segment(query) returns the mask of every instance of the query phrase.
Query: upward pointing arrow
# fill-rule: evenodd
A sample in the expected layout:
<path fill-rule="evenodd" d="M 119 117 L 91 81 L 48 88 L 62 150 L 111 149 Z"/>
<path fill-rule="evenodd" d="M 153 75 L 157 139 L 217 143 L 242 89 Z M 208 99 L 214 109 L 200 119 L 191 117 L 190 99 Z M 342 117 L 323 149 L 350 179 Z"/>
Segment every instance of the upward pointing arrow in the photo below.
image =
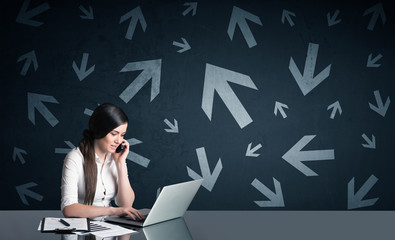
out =
<path fill-rule="evenodd" d="M 370 20 L 369 24 L 367 28 L 368 30 L 373 31 L 374 28 L 379 16 L 380 16 L 383 24 L 387 23 L 386 22 L 386 15 L 385 15 L 382 3 L 379 3 L 375 5 L 366 10 L 365 11 L 363 15 L 364 16 L 369 15 L 367 14 L 373 13 L 373 14 Z"/>
<path fill-rule="evenodd" d="M 36 200 L 41 202 L 43 198 L 43 196 L 34 192 L 28 189 L 35 186 L 37 186 L 37 184 L 33 182 L 31 182 L 29 183 L 15 187 L 22 201 L 25 205 L 29 205 L 28 200 L 27 202 L 26 196 L 28 196 Z"/>
<path fill-rule="evenodd" d="M 275 101 L 277 102 L 275 102 L 274 112 L 275 116 L 277 116 L 277 112 L 279 111 L 283 118 L 287 118 L 287 116 L 283 108 L 289 109 L 288 108 L 288 106 L 287 105 L 280 102 Z"/>
<path fill-rule="evenodd" d="M 95 67 L 95 65 L 94 65 L 90 68 L 87 70 L 86 71 L 88 59 L 89 58 L 89 54 L 87 53 L 83 53 L 83 55 L 80 68 L 78 68 L 76 63 L 74 60 L 72 66 L 80 81 L 84 80 L 84 79 L 94 71 Z"/>
<path fill-rule="evenodd" d="M 49 123 L 53 128 L 59 121 L 56 118 L 48 109 L 43 103 L 44 102 L 57 103 L 58 105 L 58 101 L 52 96 L 38 94 L 32 93 L 29 92 L 27 98 L 28 96 L 28 117 L 31 122 L 35 125 L 35 109 L 37 109 L 41 114 Z"/>
<path fill-rule="evenodd" d="M 390 99 L 388 96 L 385 104 L 386 105 L 384 105 L 379 91 L 377 90 L 375 91 L 374 92 L 375 98 L 377 103 L 377 107 L 370 103 L 369 104 L 370 108 L 374 111 L 381 115 L 383 117 L 385 117 L 387 111 L 390 104 Z"/>
<path fill-rule="evenodd" d="M 292 16 L 296 17 L 295 13 L 291 12 L 287 10 L 283 9 L 282 15 L 282 19 L 281 20 L 284 25 L 285 21 L 286 18 L 292 28 L 293 25 L 294 27 L 294 23 L 290 16 Z"/>
<path fill-rule="evenodd" d="M 331 109 L 331 108 L 333 109 L 330 117 L 332 119 L 334 119 L 337 111 L 338 111 L 341 116 L 342 112 L 342 111 L 339 101 L 336 101 L 336 102 L 328 106 L 327 110 Z"/>
<path fill-rule="evenodd" d="M 18 158 L 22 164 L 25 164 L 25 161 L 22 154 L 26 154 L 28 153 L 24 150 L 16 147 L 14 147 L 13 158 L 14 161 L 16 161 L 17 156 Z"/>
<path fill-rule="evenodd" d="M 192 11 L 192 16 L 195 16 L 197 8 L 197 4 L 199 3 L 195 2 L 188 2 L 183 4 L 185 5 L 183 6 L 190 6 L 181 14 L 184 16 L 185 16 L 190 12 Z"/>
<path fill-rule="evenodd" d="M 364 200 L 362 200 L 371 189 L 376 183 L 379 180 L 373 175 L 372 174 L 369 178 L 363 185 L 359 190 L 358 192 L 354 194 L 355 190 L 355 181 L 353 177 L 348 184 L 348 209 L 353 209 L 365 207 L 374 205 L 379 198 L 370 199 Z"/>
<path fill-rule="evenodd" d="M 141 26 L 144 32 L 145 32 L 147 25 L 147 24 L 143 15 L 142 11 L 140 7 L 136 7 L 136 8 L 130 11 L 124 15 L 120 18 L 120 23 L 122 23 L 128 19 L 131 18 L 127 32 L 125 38 L 131 40 L 133 37 L 136 26 L 138 21 L 140 21 Z"/>
<path fill-rule="evenodd" d="M 27 60 L 26 61 L 20 73 L 20 74 L 24 76 L 26 75 L 29 68 L 31 64 L 32 63 L 33 63 L 34 69 L 36 72 L 38 68 L 38 62 L 36 56 L 35 51 L 33 50 L 19 57 L 17 61 L 18 62 L 25 60 Z"/>
<path fill-rule="evenodd" d="M 257 88 L 249 76 L 219 67 L 210 64 L 206 64 L 205 78 L 204 83 L 203 95 L 202 102 L 202 108 L 211 122 L 214 97 L 215 90 L 216 91 L 227 107 L 241 128 L 243 128 L 249 124 L 253 121 L 230 86 L 228 82 L 234 83 L 250 88 L 257 90 Z"/>
<path fill-rule="evenodd" d="M 27 10 L 30 4 L 30 0 L 25 0 L 17 16 L 16 21 L 17 22 L 22 24 L 29 25 L 35 27 L 41 26 L 44 23 L 36 21 L 30 19 L 36 16 L 49 9 L 50 9 L 50 7 L 48 3 L 44 3 L 35 8 L 31 9 L 28 12 Z"/>
<path fill-rule="evenodd" d="M 234 5 L 232 12 L 231 18 L 229 24 L 227 32 L 232 41 L 234 33 L 236 26 L 237 23 L 249 47 L 250 48 L 256 46 L 257 44 L 247 23 L 246 20 L 247 19 L 253 22 L 262 26 L 262 24 L 259 17 L 239 8 L 235 6 Z"/>
<path fill-rule="evenodd" d="M 292 57 L 291 57 L 289 65 L 289 69 L 291 72 L 302 92 L 305 96 L 329 76 L 330 72 L 331 65 L 327 66 L 324 70 L 314 77 L 315 66 L 316 64 L 318 52 L 319 45 L 317 44 L 309 43 L 305 65 L 303 75 L 301 74 Z"/>

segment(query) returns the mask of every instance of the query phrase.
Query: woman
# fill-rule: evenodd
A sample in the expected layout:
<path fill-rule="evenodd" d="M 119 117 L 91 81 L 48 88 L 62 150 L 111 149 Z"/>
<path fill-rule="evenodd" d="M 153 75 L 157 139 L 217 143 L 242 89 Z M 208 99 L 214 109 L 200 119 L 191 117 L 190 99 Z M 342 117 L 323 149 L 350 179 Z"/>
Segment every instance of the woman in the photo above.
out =
<path fill-rule="evenodd" d="M 103 104 L 95 109 L 89 121 L 89 130 L 84 130 L 83 137 L 78 147 L 70 151 L 65 158 L 63 167 L 62 176 L 61 192 L 62 196 L 61 205 L 61 209 L 65 217 L 78 217 L 95 218 L 110 215 L 116 215 L 120 216 L 127 215 L 133 219 L 140 218 L 144 218 L 140 212 L 132 207 L 135 197 L 134 192 L 129 182 L 126 162 L 126 158 L 129 152 L 129 144 L 124 139 L 128 124 L 128 119 L 124 112 L 119 108 L 111 104 Z M 119 153 L 115 152 L 120 143 L 124 145 L 125 149 Z M 110 202 L 115 197 L 115 202 L 119 207 L 114 207 L 110 206 Z"/>

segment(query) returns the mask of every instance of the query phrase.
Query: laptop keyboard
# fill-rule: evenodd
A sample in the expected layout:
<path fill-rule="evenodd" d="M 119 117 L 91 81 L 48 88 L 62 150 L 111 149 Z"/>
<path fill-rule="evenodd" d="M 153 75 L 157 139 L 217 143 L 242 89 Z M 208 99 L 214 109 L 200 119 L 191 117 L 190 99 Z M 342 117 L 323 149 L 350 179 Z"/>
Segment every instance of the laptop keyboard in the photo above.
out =
<path fill-rule="evenodd" d="M 122 217 L 136 222 L 144 222 L 146 218 L 148 215 L 143 215 L 144 217 L 144 219 L 140 219 L 136 217 L 136 219 L 133 219 L 129 216 L 127 215 Z"/>

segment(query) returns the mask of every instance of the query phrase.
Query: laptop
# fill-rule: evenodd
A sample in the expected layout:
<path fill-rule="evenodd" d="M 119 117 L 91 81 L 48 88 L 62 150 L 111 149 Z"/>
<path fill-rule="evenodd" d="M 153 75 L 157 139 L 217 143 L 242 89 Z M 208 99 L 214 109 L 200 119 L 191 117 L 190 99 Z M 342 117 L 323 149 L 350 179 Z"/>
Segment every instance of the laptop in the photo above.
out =
<path fill-rule="evenodd" d="M 127 216 L 122 217 L 118 216 L 109 216 L 104 219 L 107 221 L 122 224 L 144 227 L 147 226 L 162 222 L 181 217 L 184 215 L 202 183 L 204 179 L 199 179 L 191 181 L 165 186 L 160 193 L 151 209 L 141 209 L 140 212 L 147 217 L 143 220 L 134 220 Z"/>

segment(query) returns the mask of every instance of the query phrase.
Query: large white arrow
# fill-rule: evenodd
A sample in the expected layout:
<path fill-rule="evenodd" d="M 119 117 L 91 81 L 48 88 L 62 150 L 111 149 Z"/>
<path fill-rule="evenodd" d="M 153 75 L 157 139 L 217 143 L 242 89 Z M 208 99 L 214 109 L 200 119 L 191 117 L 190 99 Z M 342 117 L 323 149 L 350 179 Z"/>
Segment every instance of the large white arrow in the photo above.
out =
<path fill-rule="evenodd" d="M 94 18 L 93 10 L 91 6 L 89 6 L 89 11 L 86 9 L 81 5 L 80 4 L 79 9 L 86 15 L 81 15 L 79 16 L 83 19 L 93 20 Z"/>
<path fill-rule="evenodd" d="M 336 10 L 334 14 L 333 14 L 331 18 L 330 13 L 329 11 L 327 14 L 327 19 L 329 28 L 330 27 L 334 25 L 339 24 L 341 21 L 341 19 L 337 19 L 338 16 L 340 12 L 339 10 Z"/>
<path fill-rule="evenodd" d="M 151 91 L 151 101 L 159 94 L 160 90 L 161 66 L 162 59 L 157 59 L 155 60 L 144 61 L 138 62 L 134 62 L 126 64 L 124 68 L 119 72 L 126 72 L 139 70 L 143 70 L 135 80 L 121 93 L 119 97 L 126 103 L 128 103 L 146 83 L 152 78 Z"/>
<path fill-rule="evenodd" d="M 309 43 L 308 48 L 303 75 L 301 73 L 295 63 L 292 57 L 290 58 L 289 69 L 291 72 L 303 94 L 306 95 L 311 91 L 329 76 L 330 72 L 331 64 L 327 66 L 324 70 L 314 77 L 315 66 L 316 64 L 318 52 L 319 45 L 317 44 Z"/>
<path fill-rule="evenodd" d="M 75 147 L 70 141 L 64 141 L 67 146 L 69 146 L 69 148 L 55 148 L 55 153 L 58 154 L 66 154 Z"/>
<path fill-rule="evenodd" d="M 16 21 L 17 22 L 23 24 L 32 26 L 37 27 L 43 24 L 42 22 L 35 21 L 30 18 L 32 18 L 49 9 L 50 9 L 50 7 L 48 3 L 44 3 L 28 11 L 27 10 L 30 4 L 30 0 L 25 0 L 17 16 Z"/>
<path fill-rule="evenodd" d="M 131 40 L 133 37 L 135 29 L 137 25 L 137 22 L 140 21 L 141 26 L 144 32 L 145 32 L 147 25 L 147 24 L 143 15 L 142 11 L 140 7 L 136 7 L 136 8 L 130 11 L 124 15 L 120 18 L 120 24 L 127 20 L 127 19 L 131 18 L 126 35 L 125 36 L 126 39 Z"/>
<path fill-rule="evenodd" d="M 320 150 L 300 151 L 317 135 L 306 135 L 301 139 L 286 153 L 281 157 L 301 172 L 307 176 L 318 176 L 318 174 L 313 171 L 301 162 L 306 161 L 331 160 L 335 160 L 334 149 L 326 150 Z"/>
<path fill-rule="evenodd" d="M 277 116 L 278 110 L 284 119 L 285 118 L 287 117 L 287 116 L 283 108 L 289 109 L 288 108 L 288 106 L 287 105 L 276 101 L 275 103 L 274 112 L 275 116 Z"/>
<path fill-rule="evenodd" d="M 260 192 L 270 199 L 270 201 L 253 201 L 260 207 L 283 207 L 285 206 L 282 192 L 280 181 L 279 183 L 273 176 L 273 180 L 275 187 L 275 192 L 272 191 L 263 184 L 257 179 L 255 178 L 251 184 L 254 187 Z"/>
<path fill-rule="evenodd" d="M 185 16 L 190 12 L 192 11 L 192 16 L 195 16 L 197 8 L 198 3 L 196 2 L 188 2 L 184 3 L 184 6 L 190 6 L 181 14 L 184 16 Z"/>
<path fill-rule="evenodd" d="M 37 184 L 33 182 L 29 182 L 31 183 L 23 184 L 25 185 L 16 186 L 16 191 L 17 191 L 20 198 L 25 205 L 29 205 L 28 200 L 27 202 L 26 196 L 28 196 L 36 200 L 41 202 L 43 200 L 43 196 L 34 192 L 28 189 L 35 186 L 37 186 Z"/>
<path fill-rule="evenodd" d="M 377 107 L 370 103 L 369 104 L 370 108 L 374 111 L 381 115 L 383 117 L 385 117 L 387 111 L 390 104 L 390 99 L 388 95 L 385 105 L 383 103 L 379 90 L 375 90 L 377 91 L 374 91 L 375 98 L 377 103 Z"/>
<path fill-rule="evenodd" d="M 200 148 L 196 149 L 197 156 L 198 158 L 202 176 L 201 176 L 187 166 L 187 170 L 188 174 L 191 178 L 195 180 L 204 178 L 202 185 L 204 187 L 209 191 L 211 192 L 217 180 L 222 169 L 222 164 L 221 159 L 219 159 L 213 172 L 211 173 L 206 154 L 205 149 L 203 146 L 202 148 Z"/>
<path fill-rule="evenodd" d="M 19 57 L 17 61 L 18 62 L 25 60 L 26 60 L 24 65 L 20 73 L 21 75 L 25 76 L 31 64 L 32 63 L 33 63 L 34 69 L 36 72 L 38 68 L 38 62 L 36 56 L 35 51 L 33 50 Z"/>
<path fill-rule="evenodd" d="M 53 128 L 59 122 L 56 118 L 48 109 L 43 103 L 44 102 L 57 103 L 58 105 L 58 101 L 52 96 L 37 94 L 28 92 L 28 97 L 27 95 L 28 101 L 28 117 L 31 122 L 35 125 L 35 109 L 37 109 L 41 114 L 49 123 Z"/>
<path fill-rule="evenodd" d="M 17 156 L 18 158 L 22 164 L 25 164 L 25 162 L 24 158 L 22 154 L 26 154 L 25 155 L 28 153 L 24 150 L 16 147 L 14 147 L 13 158 L 14 161 L 16 161 Z"/>
<path fill-rule="evenodd" d="M 348 184 L 348 209 L 353 209 L 365 207 L 374 205 L 379 198 L 370 199 L 364 200 L 362 200 L 371 189 L 376 183 L 379 180 L 373 175 L 372 174 L 369 178 L 358 191 L 359 192 L 355 193 L 355 181 L 353 177 L 350 182 Z"/>
<path fill-rule="evenodd" d="M 330 118 L 333 119 L 334 119 L 337 111 L 338 111 L 340 116 L 342 113 L 342 111 L 339 101 L 336 101 L 336 102 L 328 106 L 327 110 L 331 109 L 332 107 L 332 110 Z"/>
<path fill-rule="evenodd" d="M 74 60 L 72 66 L 80 81 L 81 81 L 84 79 L 94 71 L 95 67 L 95 65 L 94 65 L 87 70 L 86 71 L 88 59 L 89 58 L 89 54 L 87 53 L 83 53 L 83 55 L 80 68 L 79 69 L 75 61 Z"/>
<path fill-rule="evenodd" d="M 143 167 L 147 168 L 150 162 L 150 160 L 134 152 L 130 151 L 127 157 L 127 159 Z M 129 142 L 130 146 L 136 145 L 141 143 L 143 142 L 137 139 L 133 138 L 126 140 Z"/>
<path fill-rule="evenodd" d="M 228 82 L 234 83 L 250 88 L 257 90 L 257 88 L 249 76 L 226 69 L 209 64 L 206 64 L 206 68 L 202 101 L 202 108 L 211 122 L 214 97 L 215 90 L 216 91 L 235 119 L 242 129 L 253 121 L 230 86 Z"/>
<path fill-rule="evenodd" d="M 232 12 L 231 18 L 228 27 L 227 33 L 231 40 L 233 40 L 233 38 L 236 26 L 238 24 L 241 31 L 249 47 L 250 48 L 256 46 L 257 44 L 249 27 L 246 21 L 246 19 L 248 19 L 253 22 L 262 26 L 262 25 L 261 21 L 259 17 L 248 12 L 235 6 L 234 5 Z"/>
<path fill-rule="evenodd" d="M 373 13 L 373 14 L 370 20 L 369 24 L 367 28 L 368 30 L 373 31 L 374 28 L 379 16 L 380 16 L 383 24 L 387 23 L 386 22 L 386 16 L 383 7 L 382 3 L 379 3 L 375 5 L 366 10 L 365 11 L 363 15 L 364 16 L 369 15 L 367 14 Z"/>

